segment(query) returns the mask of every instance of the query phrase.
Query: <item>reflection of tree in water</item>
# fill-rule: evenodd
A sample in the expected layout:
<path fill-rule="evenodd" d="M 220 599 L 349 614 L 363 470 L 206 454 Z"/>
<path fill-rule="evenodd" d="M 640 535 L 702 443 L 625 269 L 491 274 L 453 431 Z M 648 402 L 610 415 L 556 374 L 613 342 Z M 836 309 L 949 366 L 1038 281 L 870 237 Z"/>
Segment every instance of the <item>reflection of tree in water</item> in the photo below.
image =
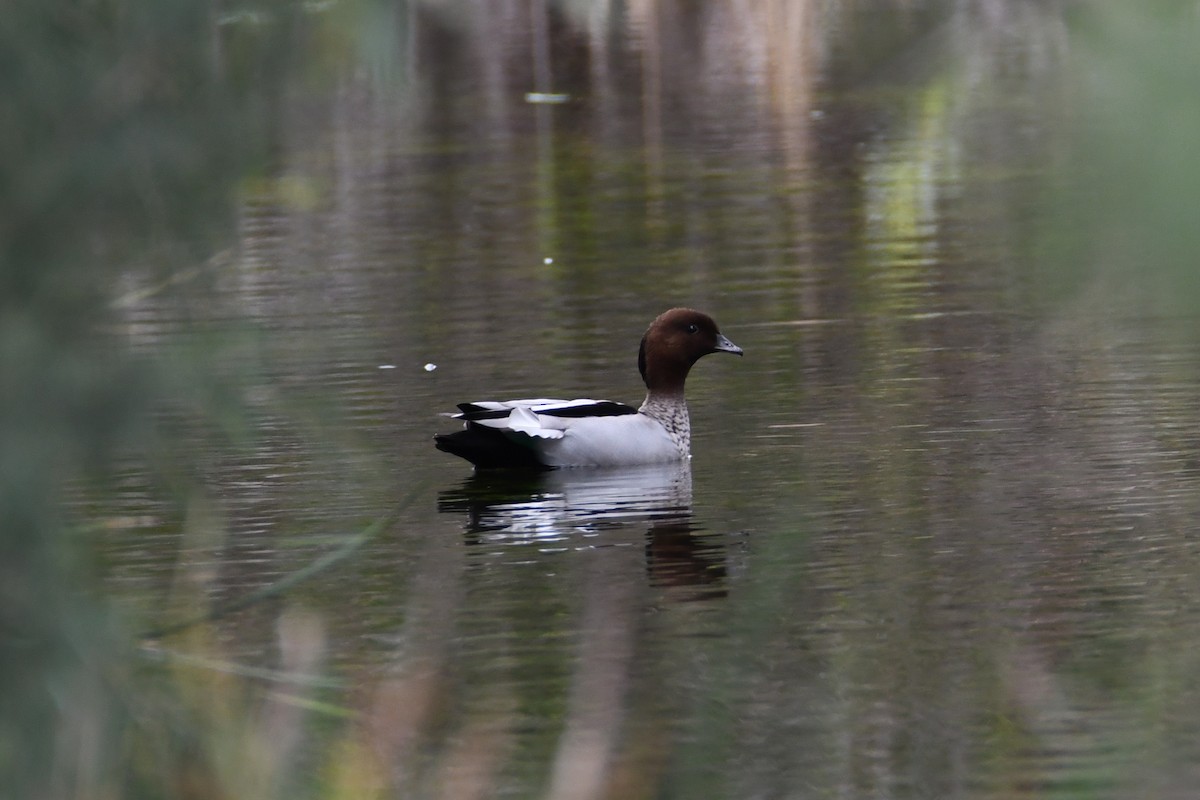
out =
<path fill-rule="evenodd" d="M 549 797 L 600 797 L 611 784 L 616 765 L 634 756 L 644 758 L 647 752 L 669 752 L 670 735 L 659 731 L 650 745 L 629 732 L 656 727 L 670 696 L 660 669 L 645 666 L 660 659 L 662 645 L 645 615 L 665 601 L 707 600 L 726 596 L 724 550 L 720 537 L 705 535 L 693 516 L 691 466 L 684 463 L 612 470 L 579 469 L 527 474 L 479 472 L 439 496 L 438 508 L 443 513 L 465 515 L 464 537 L 470 549 L 498 551 L 500 563 L 514 564 L 512 582 L 520 583 L 523 567 L 536 558 L 545 570 L 570 571 L 575 582 L 570 613 L 558 608 L 559 620 L 539 629 L 556 637 L 566 633 L 574 642 L 565 687 L 562 729 L 555 742 L 549 781 Z M 523 594 L 519 585 L 507 590 L 511 594 Z M 551 691 L 542 678 L 540 694 Z"/>

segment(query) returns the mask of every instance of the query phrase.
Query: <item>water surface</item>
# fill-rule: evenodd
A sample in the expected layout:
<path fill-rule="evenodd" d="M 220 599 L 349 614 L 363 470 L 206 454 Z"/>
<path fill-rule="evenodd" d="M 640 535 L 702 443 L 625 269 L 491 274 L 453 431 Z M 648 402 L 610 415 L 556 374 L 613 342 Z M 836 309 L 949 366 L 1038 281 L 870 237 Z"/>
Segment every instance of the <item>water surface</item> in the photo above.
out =
<path fill-rule="evenodd" d="M 445 5 L 412 3 L 385 28 L 391 54 L 297 92 L 281 110 L 278 168 L 243 188 L 237 247 L 187 281 L 130 295 L 123 308 L 130 344 L 152 351 L 196 338 L 219 345 L 253 421 L 248 439 L 236 445 L 176 409 L 179 438 L 206 490 L 179 508 L 135 462 L 111 517 L 106 585 L 165 624 L 266 588 L 341 547 L 339 560 L 298 585 L 210 623 L 222 657 L 248 667 L 279 667 L 279 624 L 302 610 L 318 622 L 327 679 L 319 698 L 351 719 L 310 723 L 314 740 L 355 744 L 369 779 L 411 797 L 1185 797 L 1200 776 L 1195 652 L 1200 652 L 1197 420 L 1200 354 L 1188 317 L 1140 300 L 1128 281 L 1077 266 L 1078 253 L 1046 245 L 1047 184 L 1066 145 L 1056 110 L 1071 38 L 1057 3 L 877 3 L 830 10 L 803 3 L 732 9 L 676 4 L 486 4 L 459 15 Z M 706 309 L 747 356 L 701 360 L 689 380 L 694 459 L 678 468 L 560 471 L 540 477 L 481 476 L 431 445 L 455 402 L 491 397 L 576 396 L 640 402 L 635 348 L 648 321 L 674 304 Z M 529 103 L 530 91 L 565 93 L 566 103 Z"/>

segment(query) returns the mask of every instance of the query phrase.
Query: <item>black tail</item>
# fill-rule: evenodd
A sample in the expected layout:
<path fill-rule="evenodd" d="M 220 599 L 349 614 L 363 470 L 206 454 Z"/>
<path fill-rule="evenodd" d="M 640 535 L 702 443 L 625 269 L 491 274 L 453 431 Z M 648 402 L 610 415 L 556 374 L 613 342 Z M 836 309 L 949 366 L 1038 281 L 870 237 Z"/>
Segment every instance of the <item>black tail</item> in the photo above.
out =
<path fill-rule="evenodd" d="M 470 424 L 463 430 L 450 434 L 435 435 L 435 444 L 438 449 L 468 460 L 479 469 L 509 469 L 542 470 L 549 468 L 538 460 L 537 453 L 531 448 L 511 439 L 499 430 L 480 425 Z"/>

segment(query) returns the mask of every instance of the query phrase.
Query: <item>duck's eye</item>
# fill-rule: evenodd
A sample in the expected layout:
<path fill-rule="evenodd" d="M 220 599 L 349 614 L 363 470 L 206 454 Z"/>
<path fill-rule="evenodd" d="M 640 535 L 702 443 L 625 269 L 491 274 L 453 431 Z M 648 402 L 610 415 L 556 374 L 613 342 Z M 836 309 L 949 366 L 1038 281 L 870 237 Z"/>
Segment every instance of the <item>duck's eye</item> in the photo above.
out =
<path fill-rule="evenodd" d="M 686 331 L 690 334 L 694 334 L 698 332 L 699 328 L 695 323 L 687 324 Z"/>

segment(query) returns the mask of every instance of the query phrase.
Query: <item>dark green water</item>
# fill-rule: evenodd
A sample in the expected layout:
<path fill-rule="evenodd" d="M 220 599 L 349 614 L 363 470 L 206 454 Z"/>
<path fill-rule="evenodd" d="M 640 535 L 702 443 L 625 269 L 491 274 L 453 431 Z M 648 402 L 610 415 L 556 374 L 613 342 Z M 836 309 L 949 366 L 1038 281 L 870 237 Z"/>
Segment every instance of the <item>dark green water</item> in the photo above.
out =
<path fill-rule="evenodd" d="M 1077 135 L 1093 84 L 1105 85 L 1104 38 L 1140 21 L 1076 24 L 1074 6 L 1051 3 L 879 3 L 848 4 L 423 4 L 309 11 L 311 60 L 270 112 L 271 164 L 239 184 L 232 249 L 169 283 L 131 266 L 118 299 L 122 341 L 139 355 L 173 358 L 199 348 L 220 367 L 210 381 L 244 409 L 237 422 L 195 418 L 185 402 L 161 412 L 173 475 L 129 457 L 116 494 L 79 504 L 101 529 L 106 592 L 148 625 L 165 625 L 272 585 L 350 541 L 343 558 L 299 585 L 204 626 L 206 637 L 166 637 L 162 649 L 247 670 L 289 667 L 286 643 L 296 636 L 322 658 L 312 708 L 278 727 L 299 738 L 304 791 L 404 797 L 711 798 L 1189 797 L 1200 777 L 1200 540 L 1197 535 L 1200 360 L 1191 281 L 1143 248 L 1144 220 L 1099 223 L 1065 187 L 1064 165 L 1116 146 Z M 747 356 L 702 360 L 689 382 L 694 460 L 682 469 L 557 473 L 534 480 L 485 479 L 431 445 L 455 402 L 493 397 L 576 396 L 640 402 L 635 348 L 648 320 L 674 304 L 706 309 Z M 322 60 L 319 44 L 343 35 L 359 43 L 351 57 Z M 1136 192 L 1114 169 L 1088 198 Z M 530 103 L 531 91 L 564 93 L 565 103 Z M 379 518 L 388 522 L 375 536 L 350 539 Z M 228 40 L 250 21 L 222 19 Z"/>

